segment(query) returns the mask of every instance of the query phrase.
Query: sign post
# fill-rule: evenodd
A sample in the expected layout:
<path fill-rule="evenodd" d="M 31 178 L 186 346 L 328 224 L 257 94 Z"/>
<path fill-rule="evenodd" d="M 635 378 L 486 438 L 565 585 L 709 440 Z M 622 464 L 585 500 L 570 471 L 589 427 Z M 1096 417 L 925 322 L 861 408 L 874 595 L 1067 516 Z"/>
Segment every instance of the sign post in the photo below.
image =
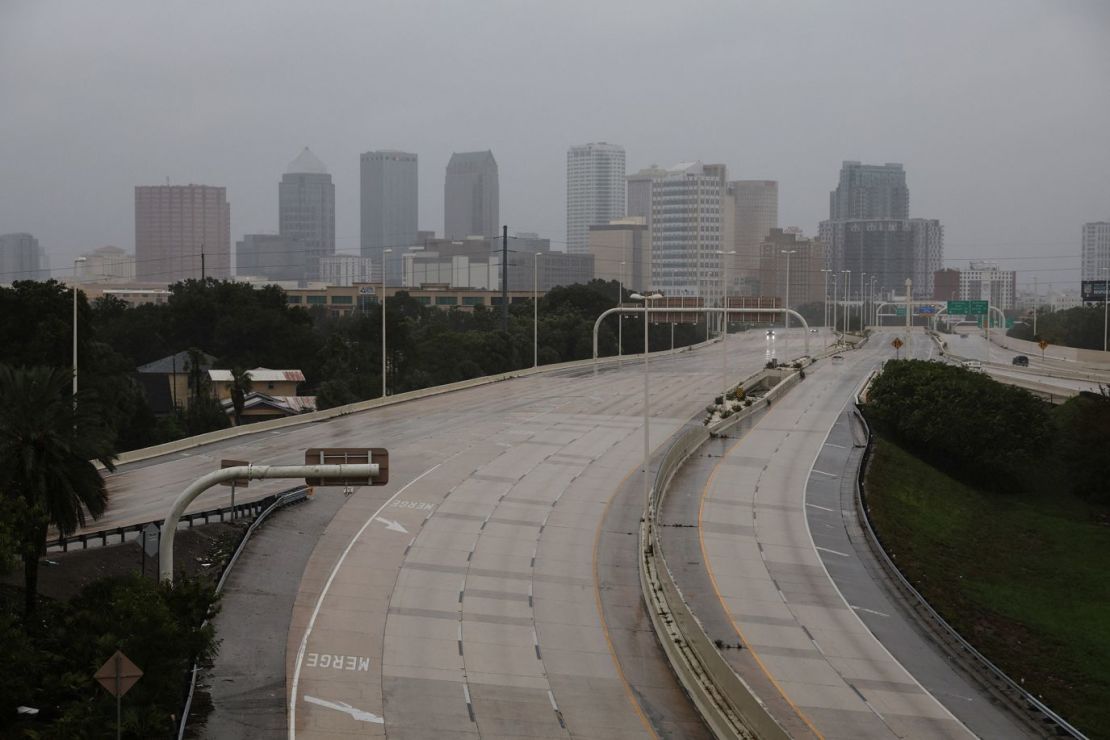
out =
<path fill-rule="evenodd" d="M 891 344 L 896 350 L 896 359 L 900 359 L 900 349 L 903 345 L 903 342 L 900 338 L 896 337 L 892 340 Z"/>
<path fill-rule="evenodd" d="M 141 552 L 141 575 L 145 578 L 145 564 L 147 557 L 154 558 L 158 556 L 160 531 L 159 527 L 153 523 L 147 523 L 141 530 L 142 545 Z"/>
<path fill-rule="evenodd" d="M 1049 346 L 1049 342 L 1044 339 L 1040 339 L 1038 342 L 1038 345 L 1042 351 L 1042 362 L 1045 358 L 1044 355 L 1045 349 Z"/>
<path fill-rule="evenodd" d="M 142 676 L 143 672 L 118 649 L 101 667 L 94 675 L 95 679 L 110 693 L 117 698 L 117 740 L 121 737 L 121 698 Z"/>
<path fill-rule="evenodd" d="M 249 479 L 234 479 L 222 482 L 221 485 L 231 486 L 231 513 L 233 522 L 236 518 L 237 513 L 235 509 L 235 491 L 237 486 L 248 487 L 249 483 Z M 237 460 L 223 459 L 221 462 L 221 469 L 232 467 L 238 467 L 250 465 L 249 461 L 241 461 Z"/>

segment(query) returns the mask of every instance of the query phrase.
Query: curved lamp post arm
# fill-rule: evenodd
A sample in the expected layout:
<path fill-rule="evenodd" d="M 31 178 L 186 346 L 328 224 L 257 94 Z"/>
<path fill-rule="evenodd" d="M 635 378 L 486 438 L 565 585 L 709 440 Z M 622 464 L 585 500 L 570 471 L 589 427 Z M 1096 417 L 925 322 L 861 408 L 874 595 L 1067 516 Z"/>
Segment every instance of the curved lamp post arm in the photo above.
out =
<path fill-rule="evenodd" d="M 225 468 L 211 472 L 194 481 L 177 497 L 162 525 L 159 547 L 159 575 L 161 580 L 173 583 L 173 552 L 174 538 L 178 523 L 186 508 L 199 496 L 214 485 L 230 480 L 290 478 L 372 478 L 379 475 L 379 464 L 308 465 L 277 466 L 252 464 Z"/>

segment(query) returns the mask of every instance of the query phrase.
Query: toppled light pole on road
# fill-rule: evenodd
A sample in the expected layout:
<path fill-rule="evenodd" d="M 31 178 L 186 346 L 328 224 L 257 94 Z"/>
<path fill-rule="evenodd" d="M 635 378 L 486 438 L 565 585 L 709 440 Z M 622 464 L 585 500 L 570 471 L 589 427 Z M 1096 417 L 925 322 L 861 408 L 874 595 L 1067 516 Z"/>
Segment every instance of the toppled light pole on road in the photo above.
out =
<path fill-rule="evenodd" d="M 294 465 L 260 465 L 250 464 L 216 470 L 196 480 L 185 489 L 174 502 L 163 524 L 159 550 L 159 576 L 161 580 L 173 583 L 173 545 L 177 526 L 185 510 L 194 500 L 211 487 L 229 480 L 273 479 L 294 479 L 303 478 L 317 482 L 327 480 L 339 485 L 384 485 L 388 480 L 388 453 L 382 449 L 369 450 L 364 448 L 363 456 L 367 463 L 316 464 Z M 352 457 L 351 450 L 340 450 L 346 460 Z M 314 458 L 329 459 L 327 454 L 313 454 Z M 313 450 L 308 453 L 326 453 L 327 451 Z"/>

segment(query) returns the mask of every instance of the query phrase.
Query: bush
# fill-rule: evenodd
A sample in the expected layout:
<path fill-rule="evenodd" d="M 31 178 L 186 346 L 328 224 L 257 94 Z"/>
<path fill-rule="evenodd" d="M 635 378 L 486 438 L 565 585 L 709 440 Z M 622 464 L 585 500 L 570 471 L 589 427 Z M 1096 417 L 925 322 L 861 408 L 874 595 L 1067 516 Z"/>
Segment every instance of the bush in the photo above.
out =
<path fill-rule="evenodd" d="M 1044 453 L 1051 441 L 1047 404 L 1025 390 L 1001 384 L 984 375 L 941 363 L 913 360 L 887 361 L 870 389 L 865 410 L 870 421 L 901 444 L 939 467 L 960 472 L 987 486 L 1000 489 L 1023 485 L 1022 476 Z"/>
<path fill-rule="evenodd" d="M 65 603 L 45 603 L 31 626 L 17 626 L 0 620 L 4 664 L 19 673 L 0 685 L 0 736 L 92 737 L 91 729 L 115 726 L 115 700 L 91 676 L 118 648 L 143 670 L 143 675 L 123 701 L 123 737 L 165 737 L 173 732 L 173 715 L 180 713 L 186 677 L 195 660 L 206 661 L 216 654 L 216 642 L 212 625 L 199 626 L 212 611 L 215 597 L 209 583 L 181 578 L 172 586 L 136 576 L 102 579 L 87 586 L 79 595 Z M 26 704 L 42 710 L 36 718 L 14 722 L 16 704 Z"/>
<path fill-rule="evenodd" d="M 730 409 L 726 409 L 721 412 L 720 417 L 722 420 L 730 417 L 734 412 Z"/>

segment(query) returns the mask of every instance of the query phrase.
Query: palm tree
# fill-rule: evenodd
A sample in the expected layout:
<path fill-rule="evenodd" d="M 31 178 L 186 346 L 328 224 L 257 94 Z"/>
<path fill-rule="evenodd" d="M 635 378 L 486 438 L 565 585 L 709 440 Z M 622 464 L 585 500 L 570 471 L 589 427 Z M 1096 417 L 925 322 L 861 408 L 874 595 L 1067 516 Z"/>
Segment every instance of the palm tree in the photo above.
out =
<path fill-rule="evenodd" d="M 115 434 L 106 424 L 103 409 L 90 391 L 80 391 L 75 399 L 69 394 L 73 373 L 67 369 L 44 367 L 16 368 L 0 363 L 0 500 L 18 535 L 25 576 L 25 612 L 28 616 L 34 611 L 37 595 L 38 560 L 45 552 L 48 528 L 53 524 L 64 537 L 85 524 L 87 515 L 95 519 L 102 515 L 107 505 L 106 485 L 93 461 L 98 461 L 109 471 L 114 471 Z"/>
<path fill-rule="evenodd" d="M 237 426 L 241 425 L 241 419 L 245 404 L 245 398 L 252 388 L 252 381 L 249 372 L 240 368 L 233 368 L 231 372 L 232 379 L 228 386 L 231 400 L 233 405 L 235 424 Z"/>

